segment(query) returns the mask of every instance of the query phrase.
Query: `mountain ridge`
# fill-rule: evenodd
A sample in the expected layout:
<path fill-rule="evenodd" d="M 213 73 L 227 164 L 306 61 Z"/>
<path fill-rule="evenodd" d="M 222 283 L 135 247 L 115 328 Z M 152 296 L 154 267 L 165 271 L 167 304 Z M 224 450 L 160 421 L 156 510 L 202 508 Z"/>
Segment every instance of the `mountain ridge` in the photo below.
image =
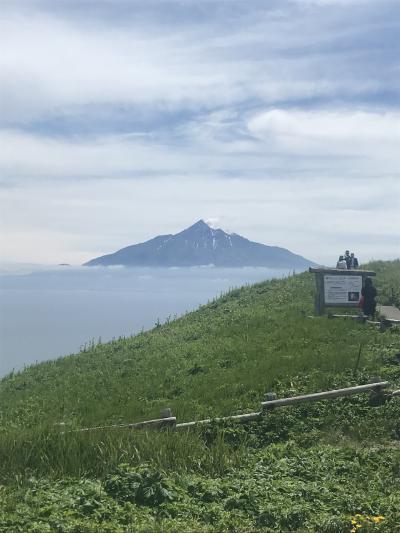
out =
<path fill-rule="evenodd" d="M 219 228 L 213 228 L 201 219 L 189 227 L 175 234 L 160 235 L 141 243 L 130 245 L 110 254 L 100 256 L 84 263 L 84 266 L 109 266 L 113 265 L 134 266 L 157 266 L 161 267 L 182 266 L 194 266 L 213 265 L 219 267 L 230 267 L 261 266 L 275 268 L 290 268 L 305 269 L 315 264 L 313 262 L 282 247 L 270 246 L 252 241 L 236 233 L 228 233 Z"/>

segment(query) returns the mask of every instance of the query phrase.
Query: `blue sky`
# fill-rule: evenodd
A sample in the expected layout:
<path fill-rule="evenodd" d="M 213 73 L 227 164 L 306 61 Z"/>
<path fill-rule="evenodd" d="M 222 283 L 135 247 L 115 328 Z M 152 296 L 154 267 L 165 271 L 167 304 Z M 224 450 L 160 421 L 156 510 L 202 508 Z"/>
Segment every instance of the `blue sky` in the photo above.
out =
<path fill-rule="evenodd" d="M 283 246 L 313 259 L 330 265 L 345 248 L 353 248 L 362 260 L 400 256 L 400 2 L 385 0 L 175 1 L 79 0 L 0 0 L 0 189 L 3 260 L 48 263 L 69 262 L 79 264 L 93 257 L 162 233 L 175 233 L 200 218 L 213 219 L 217 225 L 263 243 Z"/>

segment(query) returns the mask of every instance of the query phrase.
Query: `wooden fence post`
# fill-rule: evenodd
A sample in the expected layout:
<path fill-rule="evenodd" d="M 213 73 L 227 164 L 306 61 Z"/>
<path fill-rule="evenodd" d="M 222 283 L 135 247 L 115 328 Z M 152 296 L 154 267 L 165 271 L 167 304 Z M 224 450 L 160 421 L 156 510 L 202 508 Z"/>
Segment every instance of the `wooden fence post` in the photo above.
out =
<path fill-rule="evenodd" d="M 162 409 L 160 413 L 160 418 L 168 418 L 172 417 L 172 412 L 171 408 L 167 407 L 167 408 Z"/>

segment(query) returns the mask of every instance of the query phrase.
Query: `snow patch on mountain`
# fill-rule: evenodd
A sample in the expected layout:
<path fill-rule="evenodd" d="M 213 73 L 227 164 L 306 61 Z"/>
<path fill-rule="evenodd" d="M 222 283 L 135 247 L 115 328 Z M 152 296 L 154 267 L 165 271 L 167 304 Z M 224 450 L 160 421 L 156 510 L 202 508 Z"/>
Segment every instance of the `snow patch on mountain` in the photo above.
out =
<path fill-rule="evenodd" d="M 163 235 L 142 243 L 124 248 L 114 253 L 96 258 L 88 262 L 85 266 L 106 265 L 143 266 L 165 266 L 169 267 L 178 266 L 197 266 L 213 264 L 217 266 L 226 267 L 263 266 L 273 268 L 287 268 L 299 270 L 313 266 L 312 262 L 283 248 L 253 242 L 235 233 L 227 233 L 219 228 L 212 227 L 203 220 L 200 220 L 193 225 L 174 235 Z"/>

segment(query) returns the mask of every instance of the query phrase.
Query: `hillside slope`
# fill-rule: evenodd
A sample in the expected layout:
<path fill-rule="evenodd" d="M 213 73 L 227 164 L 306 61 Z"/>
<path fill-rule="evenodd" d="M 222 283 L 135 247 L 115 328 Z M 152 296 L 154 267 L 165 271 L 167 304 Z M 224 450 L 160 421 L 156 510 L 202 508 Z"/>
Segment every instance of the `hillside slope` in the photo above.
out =
<path fill-rule="evenodd" d="M 365 344 L 364 364 L 377 371 L 377 362 L 371 359 L 368 346 L 377 342 L 375 330 L 340 321 L 314 321 L 303 316 L 313 312 L 314 279 L 309 273 L 280 280 L 274 280 L 235 290 L 183 317 L 133 337 L 87 347 L 82 353 L 33 366 L 20 373 L 13 374 L 1 381 L 2 428 L 8 425 L 34 427 L 38 424 L 61 422 L 77 426 L 135 420 L 158 415 L 160 409 L 168 405 L 179 418 L 225 415 L 236 410 L 253 407 L 267 390 L 275 387 L 276 379 L 289 378 L 304 370 L 318 374 L 317 383 L 310 382 L 309 390 L 325 383 L 324 372 L 341 371 L 352 367 L 357 357 L 360 340 Z"/>
<path fill-rule="evenodd" d="M 0 476 L 4 489 L 0 493 L 0 531 L 91 531 L 319 531 L 332 532 L 351 531 L 358 523 L 366 530 L 397 531 L 400 520 L 400 398 L 385 402 L 364 395 L 272 411 L 263 421 L 244 426 L 215 424 L 200 431 L 184 433 L 101 430 L 96 432 L 60 434 L 55 423 L 64 422 L 67 430 L 85 426 L 133 422 L 158 416 L 160 409 L 169 406 L 180 421 L 256 410 L 266 391 L 275 391 L 280 397 L 367 382 L 378 376 L 400 389 L 400 335 L 398 327 L 381 333 L 374 327 L 349 321 L 306 318 L 312 311 L 314 280 L 309 273 L 237 289 L 179 319 L 131 338 L 93 346 L 80 354 L 31 367 L 0 381 Z M 400 262 L 378 263 L 376 283 L 384 300 L 400 287 Z"/>

